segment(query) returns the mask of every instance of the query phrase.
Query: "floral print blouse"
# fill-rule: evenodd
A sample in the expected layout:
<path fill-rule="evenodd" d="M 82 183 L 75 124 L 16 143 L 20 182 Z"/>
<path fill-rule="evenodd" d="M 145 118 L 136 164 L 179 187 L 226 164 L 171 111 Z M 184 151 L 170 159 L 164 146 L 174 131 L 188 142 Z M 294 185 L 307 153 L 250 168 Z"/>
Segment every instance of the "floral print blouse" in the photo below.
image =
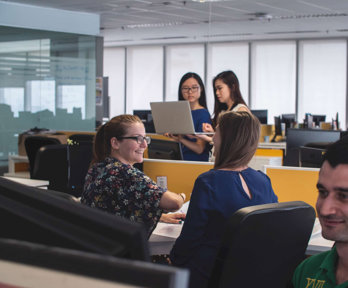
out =
<path fill-rule="evenodd" d="M 162 196 L 165 191 L 141 171 L 135 168 L 130 165 L 124 164 L 112 157 L 108 157 L 102 162 L 94 164 L 89 170 L 85 179 L 84 190 L 81 199 L 81 203 L 85 204 L 128 219 L 132 221 L 145 224 L 148 230 L 149 237 L 155 228 L 163 212 L 159 205 Z"/>

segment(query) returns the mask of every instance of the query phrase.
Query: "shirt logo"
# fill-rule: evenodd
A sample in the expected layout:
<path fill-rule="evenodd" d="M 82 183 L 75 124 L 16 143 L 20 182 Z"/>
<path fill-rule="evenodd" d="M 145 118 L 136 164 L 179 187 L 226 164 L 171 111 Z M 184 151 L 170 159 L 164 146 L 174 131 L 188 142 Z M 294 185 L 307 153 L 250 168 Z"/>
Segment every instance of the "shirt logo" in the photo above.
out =
<path fill-rule="evenodd" d="M 308 278 L 306 278 L 307 280 L 307 284 L 305 288 L 324 288 L 325 280 L 320 280 Z"/>

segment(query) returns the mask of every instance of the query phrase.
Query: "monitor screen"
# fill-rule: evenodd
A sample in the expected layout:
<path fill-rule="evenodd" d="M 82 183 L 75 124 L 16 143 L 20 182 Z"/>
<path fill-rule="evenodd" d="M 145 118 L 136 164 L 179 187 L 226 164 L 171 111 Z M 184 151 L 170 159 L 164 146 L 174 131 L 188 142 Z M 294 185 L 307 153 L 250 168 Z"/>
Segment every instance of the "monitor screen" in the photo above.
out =
<path fill-rule="evenodd" d="M 152 114 L 151 110 L 133 110 L 133 115 L 135 115 L 139 117 L 143 123 L 144 124 L 146 133 L 156 133 L 153 121 Z"/>
<path fill-rule="evenodd" d="M 281 117 L 281 122 L 286 124 L 286 129 L 291 128 L 293 128 L 293 125 L 296 121 L 296 114 L 282 114 Z"/>
<path fill-rule="evenodd" d="M 0 237 L 20 240 L 52 246 L 79 250 L 101 254 L 133 259 L 144 260 L 149 260 L 149 251 L 147 239 L 147 232 L 145 226 L 111 214 L 108 214 L 95 208 L 88 207 L 81 204 L 64 199 L 54 195 L 49 190 L 45 190 L 24 185 L 0 177 Z"/>
<path fill-rule="evenodd" d="M 314 143 L 325 143 L 327 144 L 339 140 L 341 136 L 341 132 L 336 130 L 307 129 L 300 129 L 290 128 L 287 130 L 286 143 L 286 155 L 284 159 L 284 166 L 294 166 L 299 167 L 299 150 L 301 146 L 308 146 Z"/>
<path fill-rule="evenodd" d="M 323 156 L 326 150 L 327 149 L 322 149 L 310 147 L 305 147 L 303 146 L 299 148 L 299 166 L 302 167 L 307 167 L 320 168 L 322 164 L 323 160 Z"/>
<path fill-rule="evenodd" d="M 271 142 L 275 142 L 277 136 L 282 136 L 282 133 L 281 120 L 280 116 L 274 116 L 274 123 L 275 129 L 275 133 L 271 141 Z"/>
<path fill-rule="evenodd" d="M 268 122 L 267 123 L 268 114 L 268 110 L 251 110 L 252 114 L 256 116 L 259 120 L 261 124 L 267 124 Z"/>
<path fill-rule="evenodd" d="M 320 122 L 325 122 L 326 120 L 326 115 L 312 115 L 312 119 L 315 124 L 315 126 L 320 126 Z"/>
<path fill-rule="evenodd" d="M 63 287 L 67 288 L 86 287 L 110 287 L 118 288 L 125 287 L 129 288 L 136 287 L 160 288 L 164 287 L 171 288 L 179 288 L 188 287 L 188 270 L 178 268 L 165 265 L 160 265 L 153 263 L 146 263 L 142 261 L 116 258 L 116 257 L 94 254 L 86 252 L 49 246 L 17 240 L 0 238 L 0 268 L 1 274 L 0 287 L 34 287 L 38 288 L 51 287 Z"/>
<path fill-rule="evenodd" d="M 156 139 L 151 139 L 151 141 L 149 145 L 148 146 L 148 157 L 154 159 L 159 159 L 178 160 L 183 160 L 182 150 L 181 147 L 180 143 L 173 141 L 164 140 Z"/>

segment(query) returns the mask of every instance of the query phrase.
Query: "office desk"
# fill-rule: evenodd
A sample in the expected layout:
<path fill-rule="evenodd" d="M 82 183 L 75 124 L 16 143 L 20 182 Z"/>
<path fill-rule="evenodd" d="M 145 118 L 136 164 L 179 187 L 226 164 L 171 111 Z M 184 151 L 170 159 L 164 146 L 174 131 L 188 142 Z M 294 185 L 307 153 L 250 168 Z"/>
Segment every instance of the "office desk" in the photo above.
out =
<path fill-rule="evenodd" d="M 169 254 L 172 247 L 176 239 L 180 234 L 182 228 L 182 224 L 174 224 L 158 223 L 157 227 L 152 234 L 149 240 L 150 254 L 152 255 Z M 324 239 L 321 234 L 321 227 L 318 219 L 316 219 L 311 237 L 306 251 L 306 255 L 313 255 L 330 250 L 334 243 L 335 242 Z"/>
<path fill-rule="evenodd" d="M 27 156 L 15 155 L 9 155 L 8 158 L 8 173 L 5 173 L 9 176 L 16 177 L 16 175 L 22 175 L 17 177 L 29 178 L 26 176 L 29 175 L 29 161 Z"/>
<path fill-rule="evenodd" d="M 26 186 L 36 187 L 40 188 L 47 189 L 48 185 L 49 185 L 49 181 L 45 180 L 30 179 L 24 178 L 13 177 L 1 176 L 2 177 L 9 180 L 20 183 L 21 184 L 28 185 Z"/>
<path fill-rule="evenodd" d="M 285 150 L 286 148 L 286 142 L 261 142 L 258 144 L 258 148 L 263 149 L 280 149 Z"/>

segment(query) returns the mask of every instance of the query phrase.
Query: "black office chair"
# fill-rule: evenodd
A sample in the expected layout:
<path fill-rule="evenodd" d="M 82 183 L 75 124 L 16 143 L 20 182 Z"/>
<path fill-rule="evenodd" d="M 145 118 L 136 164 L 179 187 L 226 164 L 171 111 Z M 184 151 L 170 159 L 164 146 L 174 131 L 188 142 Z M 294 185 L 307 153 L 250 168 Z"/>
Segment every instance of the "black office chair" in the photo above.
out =
<path fill-rule="evenodd" d="M 252 288 L 257 287 L 278 288 L 289 287 L 292 275 L 295 268 L 304 258 L 307 245 L 310 238 L 314 223 L 315 217 L 315 211 L 313 207 L 301 201 L 296 201 L 292 202 L 288 202 L 269 204 L 246 207 L 239 210 L 230 218 L 215 264 L 209 283 L 209 288 L 235 287 Z"/>
<path fill-rule="evenodd" d="M 80 197 L 83 191 L 84 184 L 85 178 L 89 168 L 92 159 L 93 153 L 93 141 L 85 141 L 81 140 L 79 141 L 75 141 L 70 145 L 68 145 L 67 153 L 68 165 L 68 187 L 69 191 L 68 193 L 76 197 Z"/>
<path fill-rule="evenodd" d="M 57 145 L 50 145 L 44 146 L 40 148 L 36 155 L 35 164 L 33 171 L 33 179 L 48 180 L 49 184 L 48 189 L 69 193 L 68 184 L 68 173 L 67 150 L 67 144 L 59 144 Z"/>
<path fill-rule="evenodd" d="M 75 142 L 79 143 L 80 142 L 93 142 L 94 140 L 95 135 L 91 134 L 74 134 L 70 135 L 68 139 L 72 141 L 74 145 Z"/>
<path fill-rule="evenodd" d="M 58 139 L 49 137 L 37 136 L 28 136 L 25 140 L 24 144 L 27 156 L 28 156 L 30 173 L 30 178 L 33 178 L 33 171 L 35 164 L 36 155 L 38 150 L 42 147 L 48 145 L 56 145 L 61 143 Z"/>

